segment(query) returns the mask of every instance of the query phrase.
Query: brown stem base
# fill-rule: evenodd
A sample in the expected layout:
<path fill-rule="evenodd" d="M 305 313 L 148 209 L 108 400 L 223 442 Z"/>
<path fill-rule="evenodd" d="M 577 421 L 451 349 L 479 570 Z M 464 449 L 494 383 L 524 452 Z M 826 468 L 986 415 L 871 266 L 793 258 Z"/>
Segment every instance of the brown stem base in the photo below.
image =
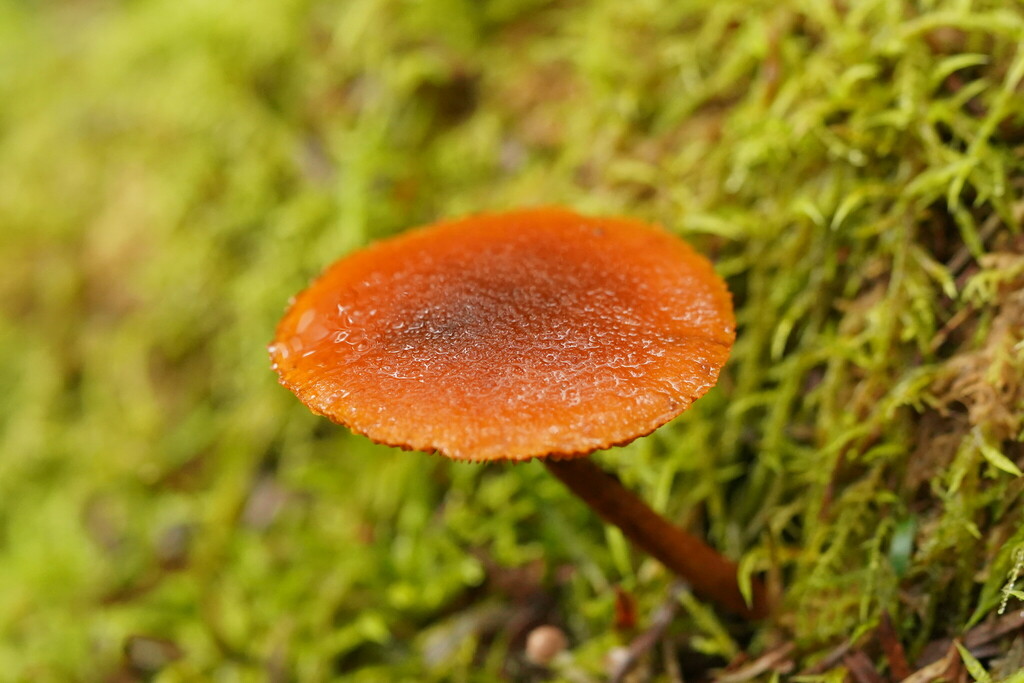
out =
<path fill-rule="evenodd" d="M 769 605 L 764 586 L 755 576 L 752 580 L 752 604 L 748 605 L 740 592 L 737 580 L 737 565 L 720 554 L 701 540 L 667 521 L 587 457 L 567 460 L 544 459 L 547 468 L 606 521 L 616 526 L 634 543 L 690 583 L 695 593 L 715 602 L 734 613 L 750 619 L 759 619 L 767 616 Z"/>

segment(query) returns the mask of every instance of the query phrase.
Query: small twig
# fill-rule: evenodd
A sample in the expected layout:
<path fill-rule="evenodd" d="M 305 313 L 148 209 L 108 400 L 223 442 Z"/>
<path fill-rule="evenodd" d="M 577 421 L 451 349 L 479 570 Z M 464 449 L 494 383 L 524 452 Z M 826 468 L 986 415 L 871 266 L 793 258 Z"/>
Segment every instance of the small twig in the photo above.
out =
<path fill-rule="evenodd" d="M 795 643 L 789 642 L 765 653 L 757 659 L 731 672 L 719 676 L 715 679 L 716 683 L 744 683 L 770 671 L 777 671 L 781 673 L 786 673 L 793 668 L 792 662 L 788 661 L 795 648 Z"/>
<path fill-rule="evenodd" d="M 971 629 L 960 637 L 962 644 L 970 651 L 975 654 L 985 646 L 1007 635 L 1024 628 L 1024 610 L 1016 610 L 1004 616 L 988 621 Z M 915 664 L 919 667 L 924 667 L 942 659 L 954 642 L 952 638 L 943 638 L 931 642 L 927 645 Z"/>
<path fill-rule="evenodd" d="M 853 642 L 848 639 L 844 641 L 827 654 L 825 657 L 812 666 L 807 668 L 800 672 L 800 675 L 818 675 L 830 670 L 839 664 L 850 651 L 853 646 Z"/>
<path fill-rule="evenodd" d="M 958 251 L 947 263 L 947 267 L 950 273 L 955 277 L 965 268 L 974 257 L 971 253 L 968 246 L 964 245 Z M 979 239 L 983 242 L 989 240 L 1002 225 L 1000 217 L 998 213 L 993 213 L 983 224 L 979 232 Z"/>
<path fill-rule="evenodd" d="M 977 648 L 1020 629 L 1024 628 L 1024 610 L 1015 610 L 1005 616 L 978 626 L 970 630 L 963 638 L 963 644 L 970 650 Z"/>
<path fill-rule="evenodd" d="M 959 653 L 952 641 L 944 657 L 920 669 L 904 679 L 901 683 L 929 683 L 945 675 L 956 662 L 959 661 Z"/>
<path fill-rule="evenodd" d="M 856 650 L 846 654 L 842 660 L 850 675 L 856 683 L 885 683 L 885 679 L 876 670 L 872 661 L 862 650 Z"/>
<path fill-rule="evenodd" d="M 894 628 L 888 611 L 883 611 L 877 631 L 878 639 L 887 661 L 891 677 L 899 680 L 908 677 L 912 673 L 903 647 Z"/>
<path fill-rule="evenodd" d="M 675 646 L 671 639 L 662 639 L 662 646 L 663 665 L 669 681 L 673 683 L 685 683 L 681 668 L 677 656 L 677 651 Z"/>

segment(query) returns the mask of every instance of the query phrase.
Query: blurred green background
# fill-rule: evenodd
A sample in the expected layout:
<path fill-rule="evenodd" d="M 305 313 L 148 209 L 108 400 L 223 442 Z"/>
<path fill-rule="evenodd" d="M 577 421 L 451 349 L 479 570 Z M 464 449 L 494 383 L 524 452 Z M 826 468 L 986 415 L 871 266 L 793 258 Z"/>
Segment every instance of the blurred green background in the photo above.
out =
<path fill-rule="evenodd" d="M 647 500 L 786 592 L 778 618 L 756 627 L 725 620 L 687 594 L 664 643 L 641 663 L 640 680 L 676 680 L 788 642 L 790 671 L 802 671 L 844 641 L 889 676 L 893 665 L 868 644 L 885 612 L 913 662 L 933 642 L 994 618 L 1008 582 L 1024 543 L 1020 439 L 1024 406 L 1024 86 L 1024 6 L 1014 1 L 456 0 L 0 1 L 0 679 L 41 681 L 602 680 L 609 652 L 635 636 L 615 607 L 634 603 L 642 630 L 672 581 L 658 564 L 634 552 L 535 464 L 479 467 L 381 448 L 313 416 L 276 383 L 264 349 L 289 298 L 335 258 L 369 241 L 445 217 L 526 205 L 565 204 L 583 212 L 625 214 L 664 224 L 710 254 L 736 295 L 740 341 L 717 389 L 656 435 L 598 456 Z M 538 623 L 557 623 L 569 636 L 570 652 L 547 673 L 527 665 L 521 652 L 526 631 Z M 1004 639 L 966 663 L 1004 677 L 1022 663 Z"/>

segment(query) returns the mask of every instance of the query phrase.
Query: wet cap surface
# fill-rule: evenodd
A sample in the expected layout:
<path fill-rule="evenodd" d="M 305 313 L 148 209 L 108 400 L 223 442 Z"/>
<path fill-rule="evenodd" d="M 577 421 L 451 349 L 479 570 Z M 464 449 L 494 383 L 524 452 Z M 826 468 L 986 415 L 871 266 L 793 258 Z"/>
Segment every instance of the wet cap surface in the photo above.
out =
<path fill-rule="evenodd" d="M 586 217 L 561 209 L 540 209 L 473 217 L 414 230 L 342 258 L 298 296 L 280 323 L 269 353 L 282 382 L 311 409 L 378 442 L 470 460 L 519 460 L 548 455 L 568 457 L 631 441 L 672 419 L 713 386 L 735 338 L 730 294 L 707 260 L 675 236 L 633 220 Z"/>

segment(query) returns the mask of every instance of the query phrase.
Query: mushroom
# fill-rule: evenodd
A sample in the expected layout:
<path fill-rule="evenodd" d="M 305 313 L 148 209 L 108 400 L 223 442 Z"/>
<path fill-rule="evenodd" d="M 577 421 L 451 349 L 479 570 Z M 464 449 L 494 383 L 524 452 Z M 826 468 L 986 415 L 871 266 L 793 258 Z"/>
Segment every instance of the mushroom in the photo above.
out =
<path fill-rule="evenodd" d="M 749 619 L 764 617 L 768 605 L 762 585 L 754 578 L 749 604 L 738 587 L 737 566 L 699 539 L 667 521 L 586 456 L 596 450 L 624 444 L 649 433 L 681 413 L 714 385 L 734 342 L 735 326 L 730 293 L 709 262 L 680 239 L 662 230 L 634 220 L 582 216 L 564 209 L 546 208 L 478 216 L 436 224 L 382 241 L 337 261 L 295 299 L 279 325 L 269 352 L 281 382 L 312 410 L 382 444 L 441 454 L 462 461 L 524 461 L 536 458 L 608 522 L 618 526 L 628 538 L 691 583 L 694 591 Z"/>

